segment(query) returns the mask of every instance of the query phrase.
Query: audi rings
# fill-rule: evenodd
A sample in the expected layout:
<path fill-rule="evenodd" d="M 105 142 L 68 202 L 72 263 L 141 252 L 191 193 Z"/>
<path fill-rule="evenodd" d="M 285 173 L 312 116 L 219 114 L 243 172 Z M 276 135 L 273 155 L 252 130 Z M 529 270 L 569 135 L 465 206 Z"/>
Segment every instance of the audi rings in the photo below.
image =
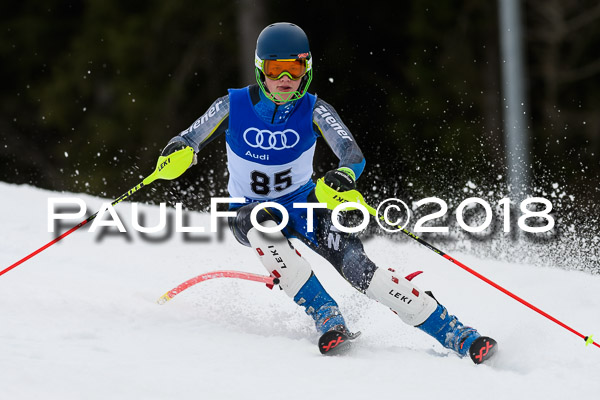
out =
<path fill-rule="evenodd" d="M 278 131 L 272 132 L 268 130 L 260 130 L 257 128 L 252 127 L 245 130 L 243 134 L 244 141 L 251 147 L 255 148 L 259 148 L 263 150 L 282 150 L 292 148 L 298 144 L 300 140 L 300 135 L 295 130 L 289 129 L 282 131 Z"/>

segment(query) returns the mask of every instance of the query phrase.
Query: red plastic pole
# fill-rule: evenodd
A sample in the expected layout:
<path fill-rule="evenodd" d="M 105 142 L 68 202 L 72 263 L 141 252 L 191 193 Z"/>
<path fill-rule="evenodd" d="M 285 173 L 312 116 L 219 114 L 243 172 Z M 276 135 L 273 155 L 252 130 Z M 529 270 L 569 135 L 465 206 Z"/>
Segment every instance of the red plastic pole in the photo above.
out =
<path fill-rule="evenodd" d="M 274 277 L 238 271 L 216 271 L 205 273 L 190 279 L 179 285 L 159 298 L 157 302 L 160 304 L 164 304 L 178 294 L 190 287 L 198 283 L 208 280 L 218 278 L 235 278 L 264 283 L 270 288 L 279 283 L 278 279 Z"/>

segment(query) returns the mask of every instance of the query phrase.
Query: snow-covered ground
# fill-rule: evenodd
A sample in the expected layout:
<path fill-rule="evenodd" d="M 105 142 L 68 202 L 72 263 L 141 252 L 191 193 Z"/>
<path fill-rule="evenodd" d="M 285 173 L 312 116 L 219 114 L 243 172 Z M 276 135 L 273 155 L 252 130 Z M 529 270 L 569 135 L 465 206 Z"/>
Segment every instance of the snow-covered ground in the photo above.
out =
<path fill-rule="evenodd" d="M 600 391 L 600 348 L 584 345 L 583 340 L 525 307 L 423 247 L 411 243 L 399 244 L 373 238 L 364 245 L 374 262 L 408 273 L 419 269 L 426 272 L 414 280 L 423 290 L 432 290 L 438 300 L 463 321 L 498 340 L 500 350 L 493 362 L 477 366 L 450 353 L 423 333 L 402 323 L 391 311 L 353 290 L 326 262 L 299 244 L 319 278 L 339 302 L 351 329 L 363 331 L 350 355 L 323 358 L 316 347 L 317 334 L 309 317 L 279 290 L 269 290 L 262 284 L 231 279 L 212 280 L 194 286 L 161 307 L 155 300 L 181 282 L 204 272 L 228 268 L 264 274 L 263 268 L 253 254 L 224 232 L 221 239 L 205 234 L 205 241 L 185 242 L 180 233 L 158 243 L 145 242 L 132 228 L 130 203 L 121 203 L 116 208 L 130 232 L 130 242 L 122 236 L 106 236 L 101 239 L 85 227 L 0 278 L 0 398 L 5 399 L 355 399 L 402 398 L 445 399 L 483 398 L 490 399 L 554 399 L 597 398 Z M 480 259 L 464 254 L 451 255 L 586 335 L 600 332 L 600 276 Z M 52 239 L 47 230 L 47 198 L 71 195 L 0 183 L 1 234 L 0 271 Z M 191 214 L 190 226 L 209 226 L 207 214 Z M 158 207 L 142 207 L 150 225 L 158 220 Z M 94 213 L 103 200 L 81 195 Z"/>

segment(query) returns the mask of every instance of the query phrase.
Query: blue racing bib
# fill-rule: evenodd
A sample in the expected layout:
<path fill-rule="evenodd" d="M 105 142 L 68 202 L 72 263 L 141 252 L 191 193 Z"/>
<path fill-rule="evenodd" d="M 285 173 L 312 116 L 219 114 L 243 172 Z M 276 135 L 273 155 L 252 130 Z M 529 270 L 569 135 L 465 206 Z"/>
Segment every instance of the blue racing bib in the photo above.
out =
<path fill-rule="evenodd" d="M 248 88 L 229 90 L 230 109 L 229 126 L 226 137 L 229 176 L 228 191 L 232 197 L 241 197 L 261 201 L 272 200 L 296 191 L 311 180 L 313 170 L 312 166 L 316 142 L 316 136 L 312 127 L 312 117 L 316 96 L 307 94 L 299 100 L 286 122 L 279 124 L 270 124 L 262 120 L 256 113 L 251 100 Z"/>

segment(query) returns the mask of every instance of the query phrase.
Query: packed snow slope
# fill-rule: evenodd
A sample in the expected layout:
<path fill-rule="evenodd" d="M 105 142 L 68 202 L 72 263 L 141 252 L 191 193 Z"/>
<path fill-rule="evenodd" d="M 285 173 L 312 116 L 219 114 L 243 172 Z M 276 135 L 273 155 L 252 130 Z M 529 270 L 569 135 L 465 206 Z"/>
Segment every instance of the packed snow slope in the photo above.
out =
<path fill-rule="evenodd" d="M 116 207 L 129 236 L 91 234 L 86 226 L 0 278 L 0 399 L 350 399 L 417 398 L 428 399 L 535 399 L 597 398 L 600 388 L 600 348 L 584 345 L 583 340 L 532 311 L 425 248 L 411 243 L 372 239 L 364 244 L 374 262 L 407 273 L 424 270 L 414 282 L 424 290 L 430 289 L 449 311 L 499 342 L 499 354 L 489 364 L 476 366 L 468 359 L 461 359 L 421 332 L 402 323 L 391 311 L 353 290 L 328 263 L 302 246 L 298 246 L 322 281 L 337 300 L 351 329 L 363 331 L 350 355 L 331 357 L 320 356 L 316 343 L 318 337 L 311 319 L 280 290 L 268 290 L 263 284 L 232 279 L 211 280 L 192 287 L 164 305 L 155 303 L 158 297 L 184 281 L 204 272 L 228 268 L 264 274 L 263 268 L 250 250 L 238 244 L 225 229 L 222 235 L 192 233 L 193 243 L 176 233 L 153 243 L 143 239 L 132 227 L 130 203 L 121 203 Z M 451 255 L 586 335 L 596 333 L 600 341 L 600 277 L 579 272 L 511 264 L 460 254 Z M 1 235 L 0 270 L 53 239 L 48 230 L 47 198 L 75 196 L 0 183 Z M 146 227 L 158 223 L 159 207 L 141 206 Z M 186 226 L 209 226 L 209 214 L 190 213 Z M 92 214 L 106 200 L 81 195 Z"/>

